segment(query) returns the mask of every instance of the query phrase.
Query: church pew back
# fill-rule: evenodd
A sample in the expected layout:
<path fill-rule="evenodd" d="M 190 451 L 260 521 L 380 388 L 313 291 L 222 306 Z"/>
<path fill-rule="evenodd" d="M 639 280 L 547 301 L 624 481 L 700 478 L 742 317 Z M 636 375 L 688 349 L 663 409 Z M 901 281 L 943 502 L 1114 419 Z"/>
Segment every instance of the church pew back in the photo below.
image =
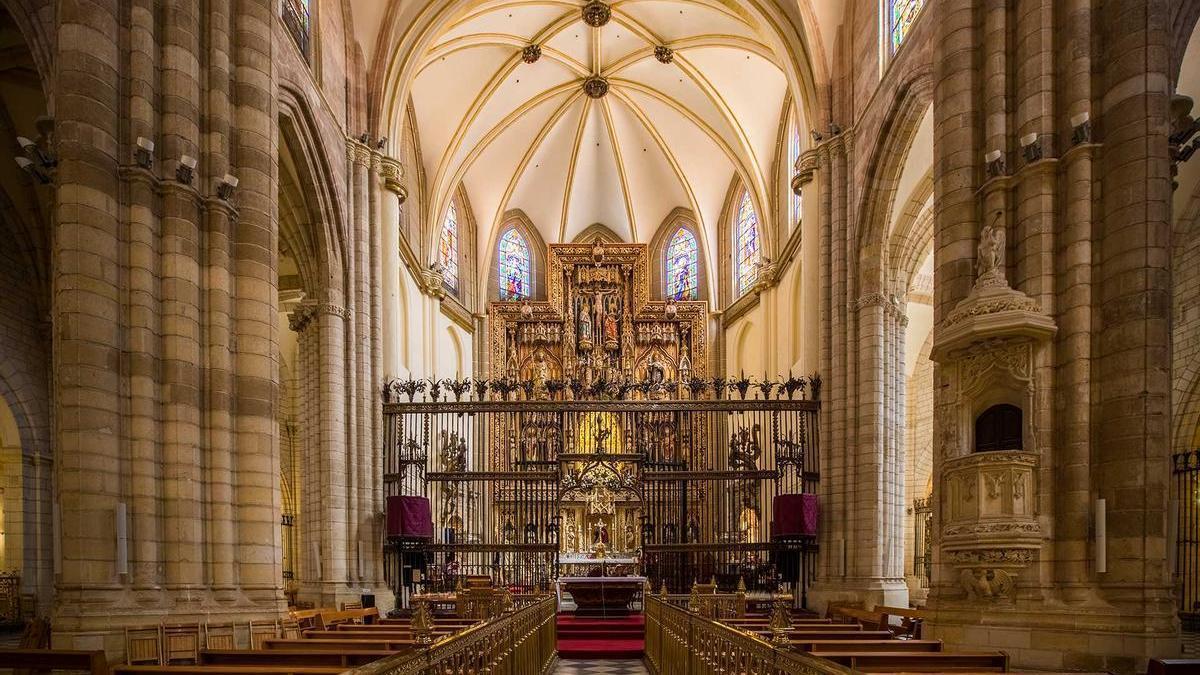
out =
<path fill-rule="evenodd" d="M 860 672 L 958 672 L 962 671 L 983 672 L 1005 672 L 1007 668 L 1007 655 L 1001 652 L 937 652 L 933 653 L 911 652 L 824 652 L 814 655 L 851 668 Z"/>
<path fill-rule="evenodd" d="M 821 652 L 941 652 L 944 644 L 939 640 L 905 640 L 883 639 L 881 640 L 830 640 L 792 641 L 793 648 L 803 651 L 811 652 L 819 657 Z"/>
<path fill-rule="evenodd" d="M 94 675 L 107 675 L 110 671 L 103 651 L 57 650 L 33 649 L 0 649 L 0 668 L 14 668 L 37 667 L 41 669 L 53 669 L 86 671 Z"/>
<path fill-rule="evenodd" d="M 308 651 L 351 650 L 357 651 L 366 650 L 384 650 L 394 652 L 411 650 L 417 643 L 410 638 L 398 639 L 319 639 L 303 638 L 301 639 L 268 639 L 264 641 L 263 648 L 267 650 Z"/>
<path fill-rule="evenodd" d="M 791 641 L 830 641 L 835 640 L 839 641 L 846 640 L 886 640 L 892 637 L 889 631 L 854 631 L 836 632 L 830 631 L 818 632 L 794 630 L 788 632 L 788 636 Z M 768 630 L 754 631 L 761 636 L 769 638 L 772 633 Z"/>
<path fill-rule="evenodd" d="M 318 651 L 252 650 L 235 650 L 202 650 L 201 655 L 201 663 L 207 665 L 293 665 L 349 667 L 363 665 L 394 654 L 396 652 L 384 650 L 362 650 L 356 651 L 340 650 Z"/>
<path fill-rule="evenodd" d="M 346 670 L 340 666 L 294 666 L 281 664 L 268 666 L 252 665 L 175 665 L 167 666 L 145 665 L 134 665 L 114 666 L 112 675 L 339 675 Z"/>

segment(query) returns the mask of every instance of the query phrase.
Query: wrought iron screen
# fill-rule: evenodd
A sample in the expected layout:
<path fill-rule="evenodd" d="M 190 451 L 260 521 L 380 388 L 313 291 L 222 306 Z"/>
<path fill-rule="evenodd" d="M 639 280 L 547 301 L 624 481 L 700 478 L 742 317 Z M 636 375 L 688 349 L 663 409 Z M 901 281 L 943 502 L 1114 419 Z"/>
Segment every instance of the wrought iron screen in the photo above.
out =
<path fill-rule="evenodd" d="M 1187 628 L 1195 629 L 1200 622 L 1200 449 L 1174 455 L 1172 472 L 1177 508 L 1177 527 L 1175 573 L 1178 592 L 1180 616 Z"/>
<path fill-rule="evenodd" d="M 401 599 L 410 590 L 441 591 L 452 589 L 465 577 L 480 576 L 524 590 L 546 586 L 559 575 L 642 572 L 657 589 L 685 592 L 694 581 L 716 579 L 719 587 L 731 589 L 742 580 L 750 591 L 773 590 L 781 580 L 796 589 L 800 602 L 814 569 L 815 531 L 773 537 L 771 504 L 777 495 L 815 494 L 818 480 L 818 400 L 804 396 L 820 389 L 795 378 L 786 385 L 742 381 L 730 385 L 718 380 L 714 389 L 722 399 L 638 400 L 636 389 L 596 400 L 510 400 L 523 389 L 503 383 L 488 396 L 485 385 L 450 382 L 392 383 L 384 410 L 384 494 L 427 498 L 432 517 L 433 537 L 389 536 L 388 578 Z M 400 392 L 425 401 L 397 402 Z M 559 389 L 555 398 L 570 399 L 570 389 Z M 697 398 L 710 391 L 697 385 L 691 393 Z"/>

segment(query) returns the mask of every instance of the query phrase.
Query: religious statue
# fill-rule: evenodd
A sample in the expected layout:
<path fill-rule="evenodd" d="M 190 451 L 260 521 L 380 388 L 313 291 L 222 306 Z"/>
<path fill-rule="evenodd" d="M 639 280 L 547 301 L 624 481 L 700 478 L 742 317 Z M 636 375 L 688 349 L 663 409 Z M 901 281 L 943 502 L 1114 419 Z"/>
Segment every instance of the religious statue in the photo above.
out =
<path fill-rule="evenodd" d="M 609 541 L 609 533 L 607 525 L 604 520 L 598 518 L 593 525 L 593 545 L 600 544 L 608 545 Z"/>
<path fill-rule="evenodd" d="M 738 518 L 738 524 L 739 540 L 743 543 L 758 543 L 758 514 L 749 497 L 744 497 L 741 512 Z"/>
<path fill-rule="evenodd" d="M 568 515 L 562 545 L 563 550 L 567 552 L 572 552 L 578 550 L 578 527 L 573 512 Z"/>
<path fill-rule="evenodd" d="M 578 344 L 579 348 L 585 351 L 592 349 L 593 326 L 592 322 L 590 305 L 585 301 L 581 301 L 578 313 Z"/>
<path fill-rule="evenodd" d="M 678 379 L 681 385 L 686 383 L 690 380 L 691 362 L 685 350 L 681 349 L 681 355 L 679 360 L 678 369 L 679 376 Z"/>
<path fill-rule="evenodd" d="M 616 316 L 611 312 L 605 314 L 603 322 L 603 337 L 604 347 L 609 350 L 615 351 L 619 348 L 618 331 L 618 325 Z"/>
<path fill-rule="evenodd" d="M 976 284 L 980 286 L 1005 285 L 1004 266 L 1005 244 L 1005 229 L 997 224 L 998 218 L 981 230 L 977 254 L 978 275 Z"/>
<path fill-rule="evenodd" d="M 543 352 L 540 349 L 536 354 L 534 364 L 534 398 L 541 400 L 545 400 L 549 396 L 547 387 L 547 383 L 549 379 L 549 372 L 548 365 Z"/>

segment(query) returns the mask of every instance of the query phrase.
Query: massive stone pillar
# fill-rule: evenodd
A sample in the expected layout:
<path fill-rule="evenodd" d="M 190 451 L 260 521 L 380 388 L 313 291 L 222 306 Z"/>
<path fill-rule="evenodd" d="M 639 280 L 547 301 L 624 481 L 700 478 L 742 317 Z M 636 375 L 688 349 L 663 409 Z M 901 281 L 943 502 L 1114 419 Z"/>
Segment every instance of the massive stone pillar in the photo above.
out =
<path fill-rule="evenodd" d="M 1169 470 L 1169 168 L 1166 145 L 1167 66 L 1166 2 L 1105 2 L 1099 21 L 1097 2 L 942 0 L 936 52 L 935 152 L 937 304 L 932 358 L 938 363 L 935 393 L 935 559 L 931 633 L 956 647 L 1004 647 L 1017 666 L 1135 672 L 1144 669 L 1146 657 L 1179 650 L 1167 566 L 1166 517 Z M 1018 447 L 980 448 L 976 422 L 997 405 L 1019 410 Z M 1108 515 L 1102 532 L 1092 523 L 1100 508 Z"/>

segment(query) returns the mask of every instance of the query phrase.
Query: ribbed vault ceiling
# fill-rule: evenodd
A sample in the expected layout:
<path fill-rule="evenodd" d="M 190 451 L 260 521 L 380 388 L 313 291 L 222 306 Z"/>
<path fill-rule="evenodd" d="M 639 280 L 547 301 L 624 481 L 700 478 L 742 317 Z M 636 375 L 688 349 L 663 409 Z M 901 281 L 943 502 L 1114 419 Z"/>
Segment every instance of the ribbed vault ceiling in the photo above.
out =
<path fill-rule="evenodd" d="M 596 29 L 582 21 L 582 3 L 553 0 L 498 0 L 474 5 L 448 24 L 427 52 L 411 91 L 426 178 L 430 222 L 439 222 L 457 185 L 463 184 L 479 225 L 480 250 L 489 250 L 506 211 L 522 209 L 547 242 L 569 241 L 595 222 L 602 223 L 628 241 L 646 242 L 676 206 L 694 210 L 707 242 L 714 242 L 715 226 L 734 175 L 742 178 L 760 207 L 767 202 L 787 84 L 760 25 L 734 5 L 708 0 L 620 0 L 611 5 L 611 21 Z M 584 93 L 584 81 L 596 74 L 608 80 L 608 93 L 596 99 Z M 531 44 L 541 48 L 540 59 L 524 63 L 521 51 Z M 654 53 L 660 45 L 672 49 L 671 63 L 659 62 Z"/>

